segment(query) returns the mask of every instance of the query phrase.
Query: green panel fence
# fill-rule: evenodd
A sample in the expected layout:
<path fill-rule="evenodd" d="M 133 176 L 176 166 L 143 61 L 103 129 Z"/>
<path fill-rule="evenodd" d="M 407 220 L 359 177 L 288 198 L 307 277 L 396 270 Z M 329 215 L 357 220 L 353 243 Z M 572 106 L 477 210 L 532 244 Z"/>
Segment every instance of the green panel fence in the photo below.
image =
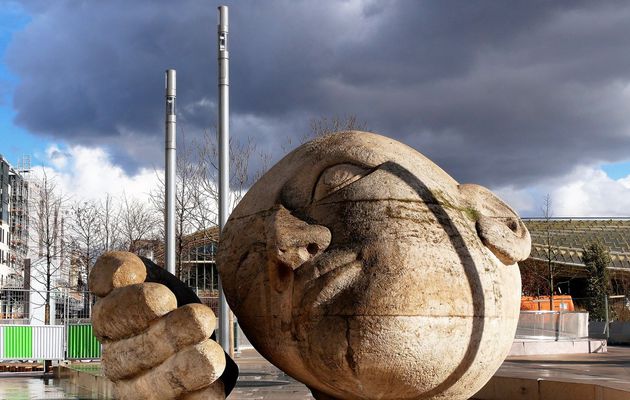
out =
<path fill-rule="evenodd" d="M 93 359 L 100 358 L 101 354 L 101 349 L 100 344 L 94 336 L 91 324 L 84 324 L 80 325 L 68 325 L 67 346 L 67 359 Z"/>
<path fill-rule="evenodd" d="M 33 355 L 32 336 L 32 326 L 5 326 L 3 330 L 4 350 L 4 358 L 30 359 Z"/>

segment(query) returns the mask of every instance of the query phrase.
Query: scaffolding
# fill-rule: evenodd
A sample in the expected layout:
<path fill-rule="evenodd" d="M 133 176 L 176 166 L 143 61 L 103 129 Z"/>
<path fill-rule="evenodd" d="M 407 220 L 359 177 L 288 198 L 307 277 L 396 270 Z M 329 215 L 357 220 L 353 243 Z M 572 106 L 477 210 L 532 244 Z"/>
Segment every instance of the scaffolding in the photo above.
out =
<path fill-rule="evenodd" d="M 30 211 L 29 202 L 30 185 L 29 178 L 31 170 L 31 159 L 29 155 L 23 155 L 18 161 L 16 168 L 10 168 L 9 173 L 9 182 L 11 189 L 10 194 L 11 198 L 9 214 L 10 236 L 10 248 L 9 265 L 11 269 L 21 276 L 23 276 L 24 270 L 24 261 L 28 253 Z"/>

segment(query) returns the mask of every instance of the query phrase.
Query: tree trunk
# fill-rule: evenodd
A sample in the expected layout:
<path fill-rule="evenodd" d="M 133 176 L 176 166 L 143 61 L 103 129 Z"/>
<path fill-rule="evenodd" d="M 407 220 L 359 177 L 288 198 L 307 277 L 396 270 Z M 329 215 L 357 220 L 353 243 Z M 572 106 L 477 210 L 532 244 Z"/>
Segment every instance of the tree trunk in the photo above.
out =
<path fill-rule="evenodd" d="M 554 279 L 553 272 L 550 272 L 550 311 L 554 311 Z"/>

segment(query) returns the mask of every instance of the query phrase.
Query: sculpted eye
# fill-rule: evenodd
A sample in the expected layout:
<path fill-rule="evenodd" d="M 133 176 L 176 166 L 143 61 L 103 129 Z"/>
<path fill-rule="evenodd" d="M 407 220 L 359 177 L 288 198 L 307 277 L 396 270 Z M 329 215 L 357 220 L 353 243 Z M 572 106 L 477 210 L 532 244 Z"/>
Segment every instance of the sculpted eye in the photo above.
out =
<path fill-rule="evenodd" d="M 322 173 L 315 187 L 313 198 L 313 201 L 317 201 L 343 188 L 367 175 L 371 171 L 367 169 L 353 164 L 339 164 L 328 168 Z"/>

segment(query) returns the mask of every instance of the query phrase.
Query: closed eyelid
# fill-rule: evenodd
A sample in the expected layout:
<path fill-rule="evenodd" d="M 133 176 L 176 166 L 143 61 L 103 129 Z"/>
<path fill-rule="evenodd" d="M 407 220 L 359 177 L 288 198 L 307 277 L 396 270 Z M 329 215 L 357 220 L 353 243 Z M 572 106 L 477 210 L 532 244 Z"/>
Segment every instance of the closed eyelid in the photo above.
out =
<path fill-rule="evenodd" d="M 361 179 L 372 172 L 375 169 L 371 169 L 354 164 L 346 163 L 334 165 L 328 168 L 321 173 L 314 188 L 312 198 L 313 201 L 318 201 Z"/>

